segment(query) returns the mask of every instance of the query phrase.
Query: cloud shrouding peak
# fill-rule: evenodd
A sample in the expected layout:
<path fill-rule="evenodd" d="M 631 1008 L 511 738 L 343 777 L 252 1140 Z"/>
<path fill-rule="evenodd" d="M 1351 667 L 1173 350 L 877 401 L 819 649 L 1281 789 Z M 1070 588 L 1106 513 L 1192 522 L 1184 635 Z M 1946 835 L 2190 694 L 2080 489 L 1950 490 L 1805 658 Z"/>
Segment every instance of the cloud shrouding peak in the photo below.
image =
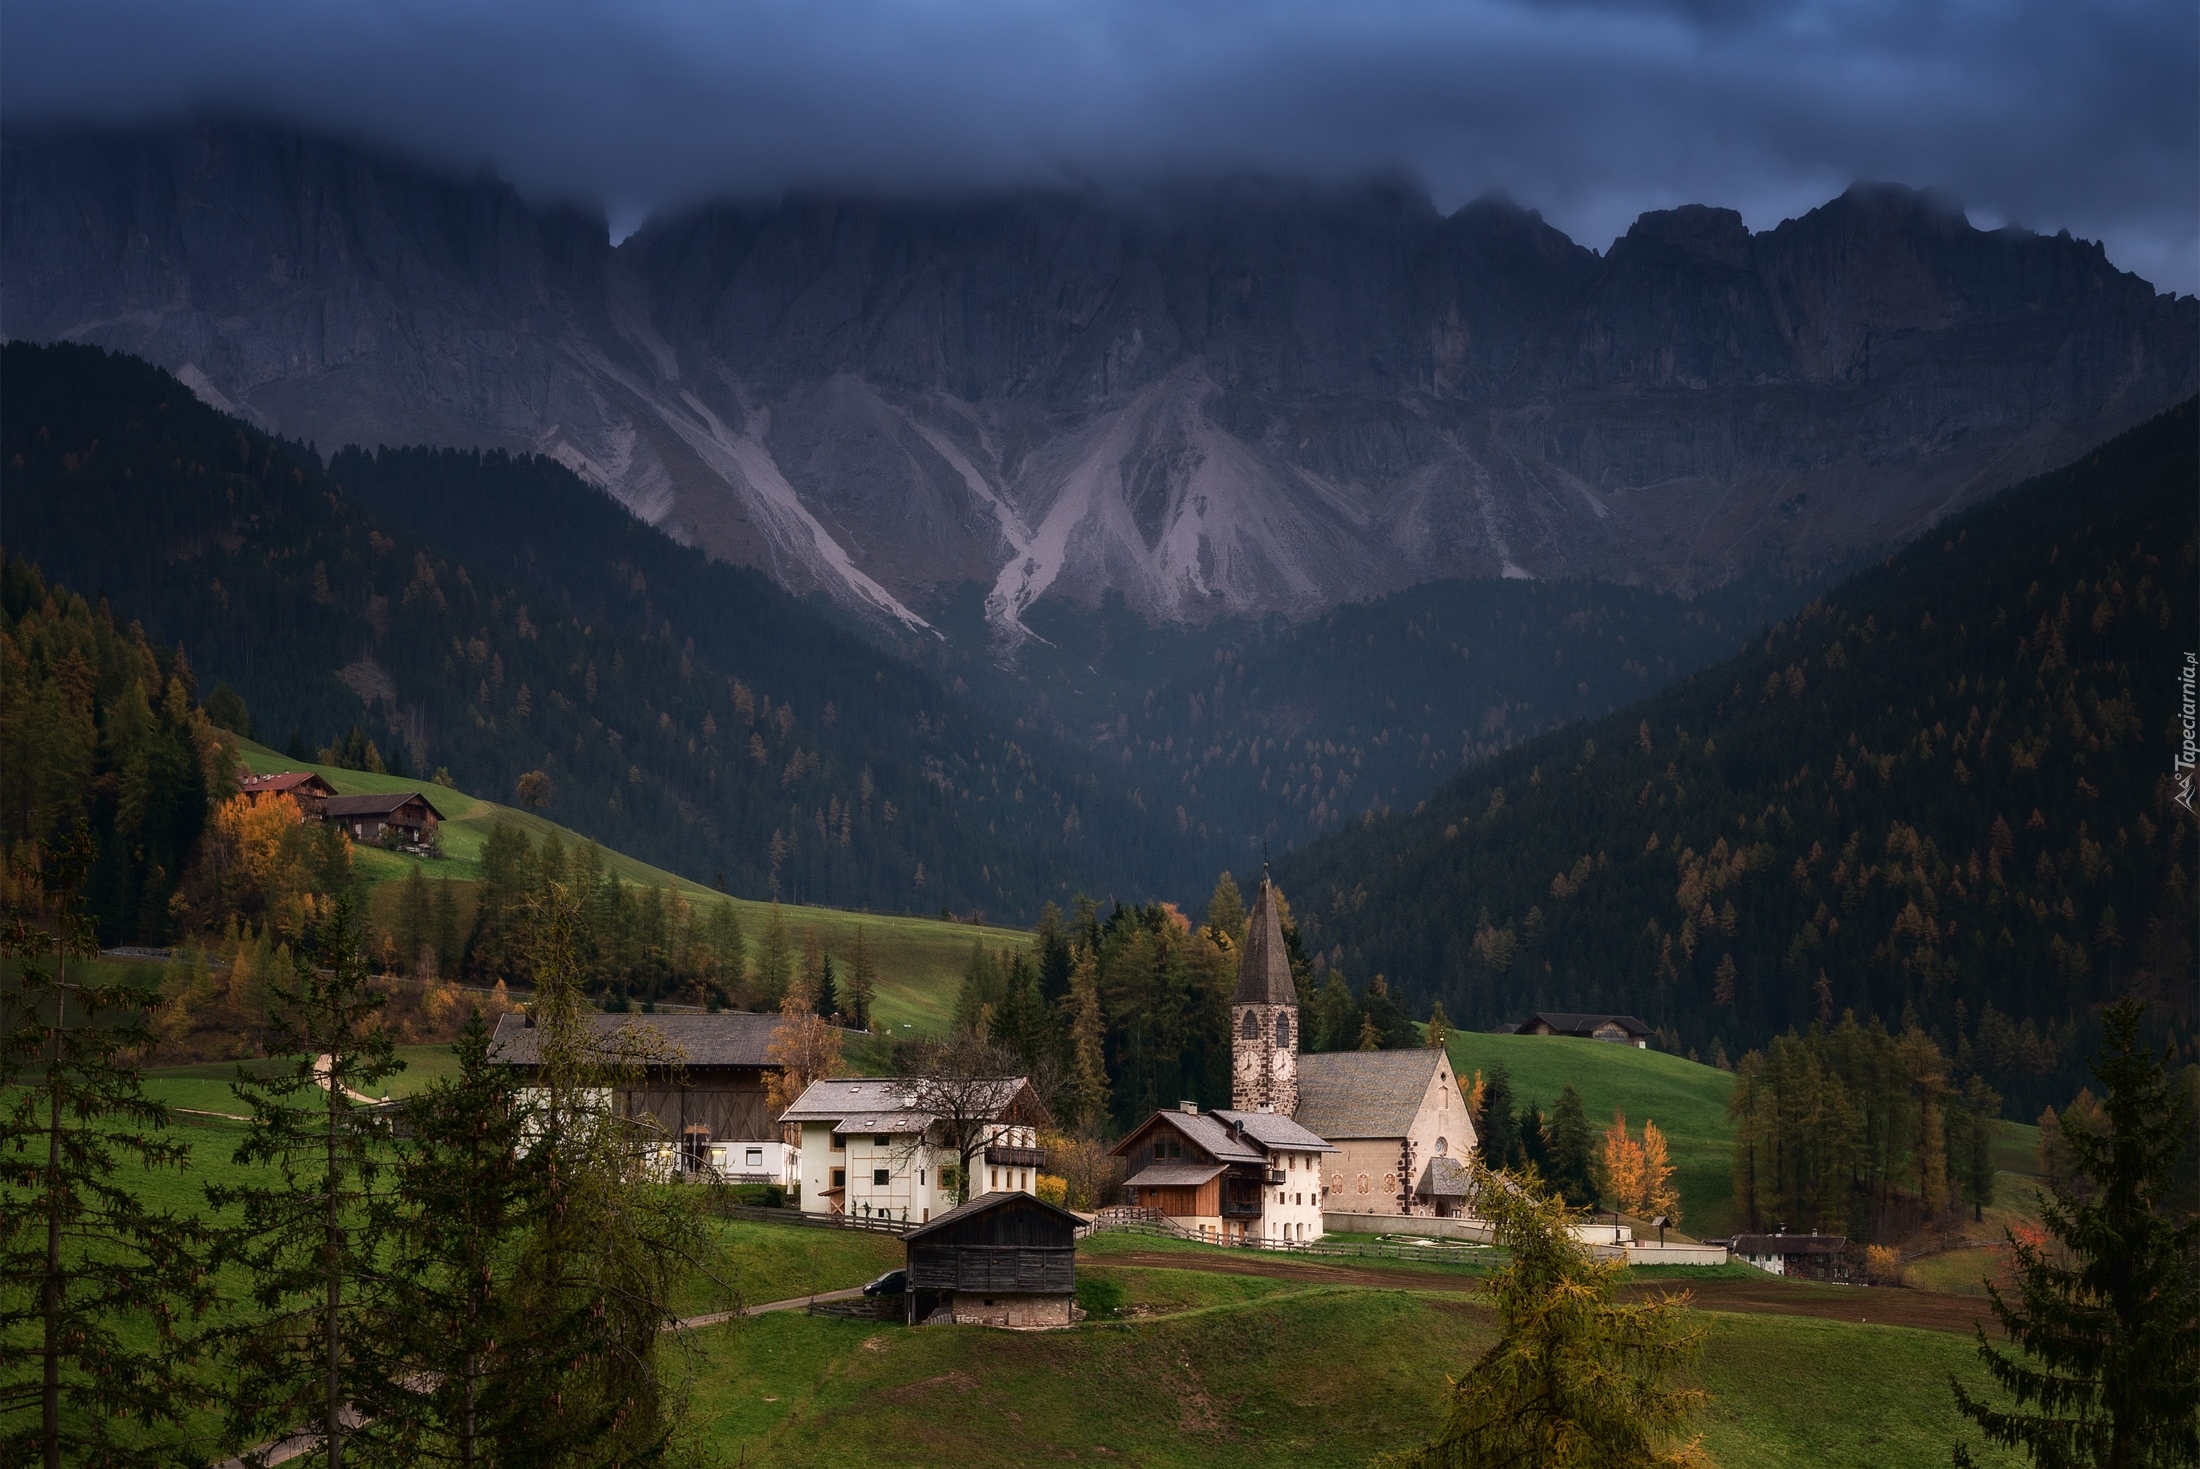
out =
<path fill-rule="evenodd" d="M 1493 188 L 1535 207 L 1582 242 L 1601 247 L 1643 210 L 1699 200 L 1738 207 L 1754 229 L 1804 211 L 1859 178 L 1897 179 L 1954 193 L 1983 224 L 2011 222 L 2103 239 L 2116 263 L 2180 292 L 2200 289 L 2200 12 L 2183 0 L 1416 0 L 730 0 L 201 0 L 12 0 L 0 73 L 9 121 L 155 122 L 207 109 L 267 116 L 393 145 L 447 166 L 491 166 L 533 195 L 596 203 L 627 223 L 643 208 L 800 187 L 918 190 L 1189 175 L 1242 168 L 1331 179 L 1377 170 L 1415 174 L 1444 208 Z"/>

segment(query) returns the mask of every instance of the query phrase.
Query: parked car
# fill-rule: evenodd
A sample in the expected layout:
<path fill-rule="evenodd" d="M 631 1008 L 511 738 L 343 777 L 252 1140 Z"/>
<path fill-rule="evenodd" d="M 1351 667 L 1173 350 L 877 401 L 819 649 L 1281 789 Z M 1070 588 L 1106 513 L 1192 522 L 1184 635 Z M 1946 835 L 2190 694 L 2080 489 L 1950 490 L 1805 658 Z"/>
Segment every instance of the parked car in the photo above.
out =
<path fill-rule="evenodd" d="M 880 1276 L 862 1287 L 862 1294 L 867 1297 L 904 1294 L 906 1290 L 907 1277 L 905 1269 L 895 1269 Z"/>

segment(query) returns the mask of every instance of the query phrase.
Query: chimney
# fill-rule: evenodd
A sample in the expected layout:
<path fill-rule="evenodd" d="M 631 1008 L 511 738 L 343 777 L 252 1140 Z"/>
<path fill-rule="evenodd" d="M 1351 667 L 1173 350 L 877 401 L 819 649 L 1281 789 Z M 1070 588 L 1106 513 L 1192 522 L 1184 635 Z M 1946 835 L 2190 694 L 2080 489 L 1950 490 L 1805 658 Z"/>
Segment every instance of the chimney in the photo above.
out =
<path fill-rule="evenodd" d="M 1179 1106 L 1180 1113 L 1187 1115 L 1198 1115 L 1198 1109 L 1195 1102 L 1188 1100 L 1181 1100 Z"/>

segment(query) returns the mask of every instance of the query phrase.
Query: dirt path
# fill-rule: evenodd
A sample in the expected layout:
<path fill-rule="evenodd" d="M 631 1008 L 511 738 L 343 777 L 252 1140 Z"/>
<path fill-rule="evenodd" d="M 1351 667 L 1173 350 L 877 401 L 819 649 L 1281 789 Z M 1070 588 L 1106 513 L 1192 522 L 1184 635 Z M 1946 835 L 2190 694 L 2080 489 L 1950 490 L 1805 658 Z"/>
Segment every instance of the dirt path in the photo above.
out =
<path fill-rule="evenodd" d="M 1731 1278 L 1647 1282 L 1625 1287 L 1623 1297 L 1634 1298 L 1686 1288 L 1697 1306 L 1708 1310 L 1802 1316 L 1849 1322 L 1898 1325 L 1970 1335 L 1975 1321 L 1991 1321 L 1984 1299 L 1904 1289 L 1873 1289 L 1789 1282 L 1767 1275 L 1762 1281 Z M 1099 1257 L 1092 1264 L 1139 1268 L 1182 1269 L 1286 1279 L 1305 1283 L 1447 1291 L 1478 1296 L 1484 1289 L 1483 1279 L 1437 1272 L 1389 1269 L 1377 1264 L 1355 1265 L 1319 1264 L 1250 1254 L 1240 1257 L 1141 1250 Z"/>

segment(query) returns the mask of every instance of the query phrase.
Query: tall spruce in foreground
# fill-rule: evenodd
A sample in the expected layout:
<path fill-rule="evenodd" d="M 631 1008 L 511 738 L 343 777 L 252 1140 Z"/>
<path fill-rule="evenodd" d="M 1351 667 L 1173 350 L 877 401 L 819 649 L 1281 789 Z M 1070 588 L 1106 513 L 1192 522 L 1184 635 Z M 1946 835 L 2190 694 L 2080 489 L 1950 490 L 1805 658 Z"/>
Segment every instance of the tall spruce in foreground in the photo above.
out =
<path fill-rule="evenodd" d="M 114 1177 L 125 1164 L 145 1170 L 187 1166 L 188 1146 L 161 1137 L 166 1109 L 144 1095 L 126 1054 L 149 1039 L 142 1015 L 158 995 L 133 985 L 87 979 L 82 963 L 99 952 L 80 894 L 91 842 L 80 824 L 74 843 L 57 853 L 29 843 L 9 856 L 0 950 L 18 969 L 0 1012 L 0 1267 L 0 1458 L 11 1464 L 127 1466 L 170 1462 L 176 1450 L 160 1436 L 182 1422 L 191 1405 L 187 1376 L 176 1369 L 177 1327 L 206 1306 L 210 1291 L 193 1223 L 147 1208 Z"/>
<path fill-rule="evenodd" d="M 387 1159 L 383 1129 L 366 1103 L 365 1092 L 402 1067 L 388 1033 L 374 1023 L 383 999 L 369 987 L 367 962 L 351 900 L 340 897 L 296 947 L 290 980 L 274 982 L 267 1048 L 284 1066 L 265 1078 L 240 1065 L 232 1090 L 252 1117 L 234 1161 L 273 1173 L 270 1184 L 209 1186 L 207 1197 L 216 1210 L 238 1207 L 240 1219 L 226 1253 L 247 1271 L 252 1317 L 223 1331 L 229 1364 L 229 1431 L 241 1443 L 297 1433 L 310 1436 L 326 1469 L 341 1469 L 352 1436 L 378 1437 L 389 1430 L 380 1419 L 390 1400 L 376 1329 L 384 1294 L 377 1221 Z"/>
<path fill-rule="evenodd" d="M 498 1447 L 525 1434 L 508 1421 L 515 1411 L 535 1406 L 530 1386 L 564 1363 L 567 1348 L 524 1313 L 515 1288 L 521 1247 L 539 1224 L 549 1182 L 550 1152 L 531 1146 L 532 1123 L 517 1071 L 490 1060 L 490 1032 L 476 1008 L 455 1043 L 459 1075 L 434 1084 L 407 1102 L 407 1138 L 399 1147 L 386 1332 L 403 1367 L 393 1418 L 405 1463 L 486 1466 L 510 1463 Z"/>
<path fill-rule="evenodd" d="M 2040 1212 L 2053 1248 L 2009 1236 L 2015 1264 L 2017 1300 L 1990 1286 L 1991 1305 L 2014 1351 L 1994 1345 L 1978 1328 L 1980 1357 L 2011 1403 L 2003 1408 L 1973 1396 L 1951 1377 L 1957 1407 L 1994 1443 L 2023 1450 L 2040 1469 L 2142 1469 L 2200 1462 L 2200 1220 L 2180 1201 L 2176 1171 L 2193 1123 L 2190 1099 L 2138 1037 L 2143 1004 L 2127 998 L 2103 1012 L 2103 1048 L 2092 1069 L 2104 1088 L 2105 1131 L 2065 1129 L 2073 1177 L 2049 1181 Z M 1958 1466 L 1973 1463 L 1961 1442 L 1953 1453 Z"/>
<path fill-rule="evenodd" d="M 666 1459 L 685 1406 L 679 1382 L 668 1384 L 661 1369 L 673 1289 L 705 1268 L 703 1236 L 694 1191 L 655 1177 L 651 1145 L 666 1141 L 609 1109 L 613 1090 L 637 1080 L 645 1063 L 673 1060 L 645 1019 L 604 1037 L 590 1027 L 574 942 L 579 910 L 571 890 L 554 882 L 532 903 L 526 943 L 537 996 L 531 1011 L 540 1047 L 530 1149 L 542 1153 L 543 1188 L 537 1226 L 522 1247 L 513 1300 L 540 1339 L 563 1344 L 562 1356 L 503 1384 L 506 1403 L 497 1462 L 553 1469 L 652 1465 Z"/>
<path fill-rule="evenodd" d="M 1398 1469 L 1477 1469 L 1494 1464 L 1529 1469 L 1685 1469 L 1709 1465 L 1696 1440 L 1678 1441 L 1688 1419 L 1707 1399 L 1702 1391 L 1673 1383 L 1697 1353 L 1702 1333 L 1689 1327 L 1685 1294 L 1623 1304 L 1614 1299 L 1623 1261 L 1596 1261 L 1568 1227 L 1575 1216 L 1560 1197 L 1543 1194 L 1531 1169 L 1519 1182 L 1476 1166 L 1476 1205 L 1512 1258 L 1490 1281 L 1500 1338 L 1452 1387 L 1450 1411 L 1435 1438 L 1425 1447 L 1387 1460 Z"/>

